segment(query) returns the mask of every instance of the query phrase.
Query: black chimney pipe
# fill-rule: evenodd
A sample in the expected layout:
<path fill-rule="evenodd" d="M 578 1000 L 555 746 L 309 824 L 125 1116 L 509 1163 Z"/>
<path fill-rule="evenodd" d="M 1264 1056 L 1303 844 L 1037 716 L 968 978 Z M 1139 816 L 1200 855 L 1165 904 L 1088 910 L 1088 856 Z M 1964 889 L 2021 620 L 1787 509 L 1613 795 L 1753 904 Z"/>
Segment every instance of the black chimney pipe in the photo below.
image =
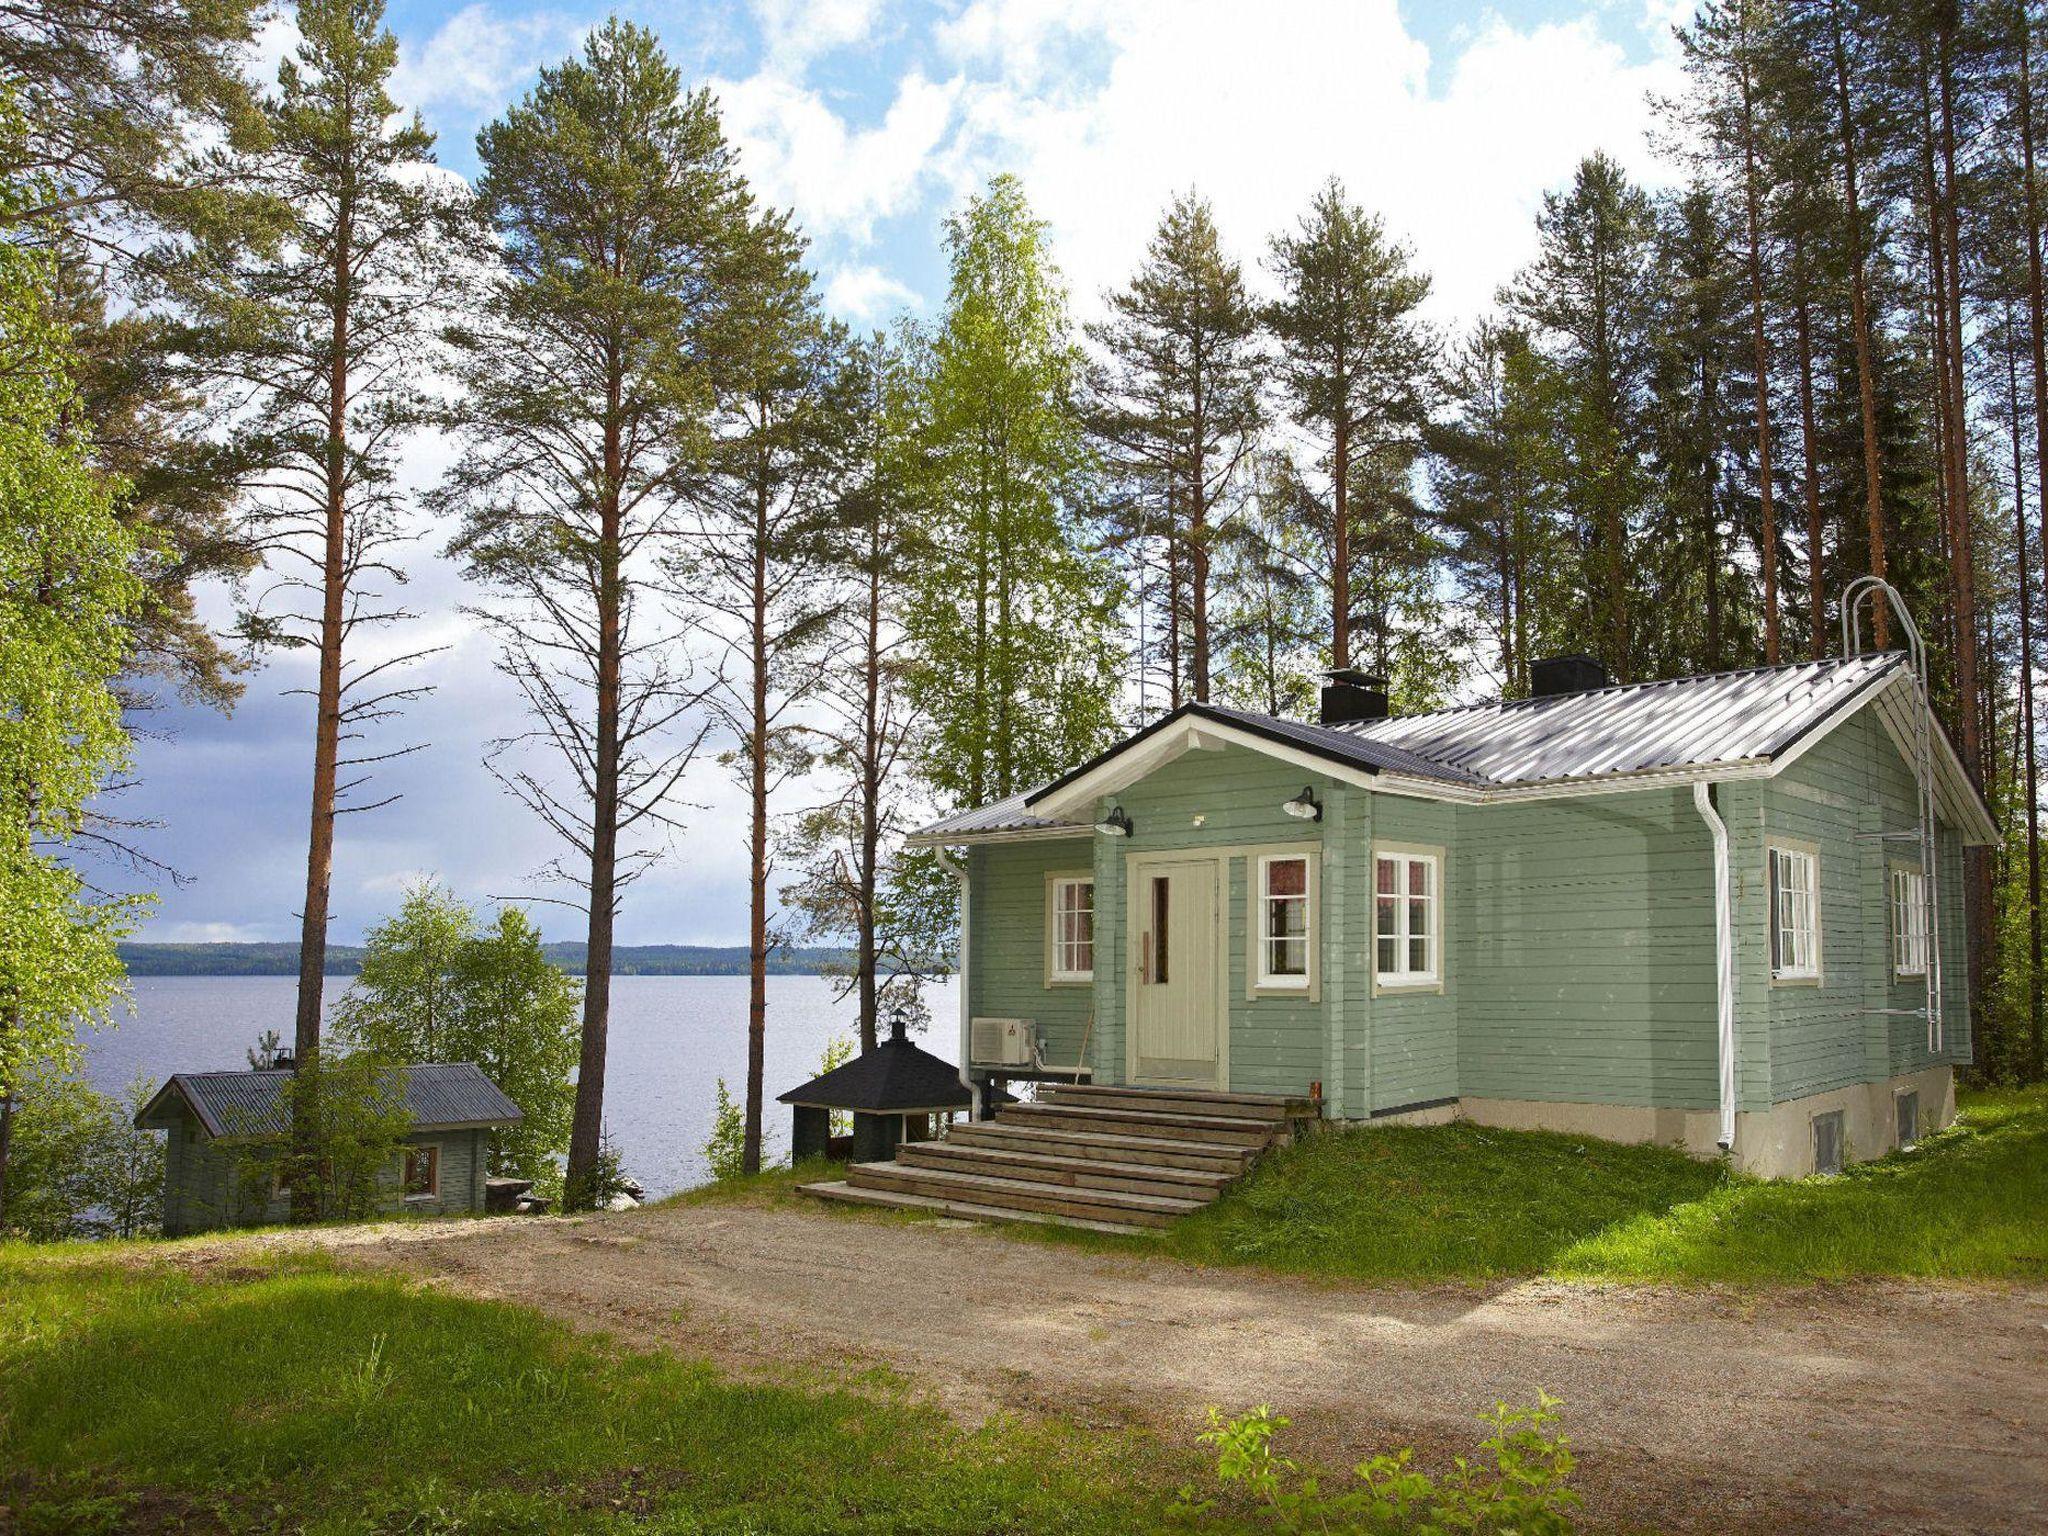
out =
<path fill-rule="evenodd" d="M 1321 689 L 1318 721 L 1325 726 L 1384 719 L 1390 714 L 1386 678 L 1354 668 L 1329 669 L 1324 675 L 1328 680 Z"/>
<path fill-rule="evenodd" d="M 1611 677 L 1598 659 L 1582 652 L 1535 660 L 1530 663 L 1531 696 L 1541 698 L 1593 691 L 1611 686 Z"/>

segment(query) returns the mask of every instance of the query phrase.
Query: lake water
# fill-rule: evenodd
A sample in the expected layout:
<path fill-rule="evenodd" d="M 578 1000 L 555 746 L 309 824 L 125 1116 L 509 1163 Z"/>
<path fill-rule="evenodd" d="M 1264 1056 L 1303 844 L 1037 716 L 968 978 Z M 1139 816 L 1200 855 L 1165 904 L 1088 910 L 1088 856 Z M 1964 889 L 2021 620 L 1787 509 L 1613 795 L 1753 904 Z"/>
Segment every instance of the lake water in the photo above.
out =
<path fill-rule="evenodd" d="M 657 1196 L 704 1181 L 703 1144 L 710 1131 L 717 1079 L 723 1075 L 736 1100 L 745 1091 L 747 980 L 744 976 L 613 978 L 605 1102 L 605 1122 L 630 1174 Z M 174 1072 L 246 1068 L 246 1050 L 269 1028 L 290 1041 L 296 988 L 293 977 L 136 977 L 132 982 L 136 1010 L 114 1029 L 87 1037 L 87 1076 L 101 1092 L 118 1092 L 139 1073 L 159 1082 Z M 764 1116 L 771 1157 L 787 1151 L 790 1112 L 773 1097 L 815 1075 L 828 1042 L 855 1034 L 858 1013 L 851 999 L 836 1001 L 830 979 L 811 976 L 769 977 Z M 949 1061 L 956 1055 L 957 992 L 951 981 L 928 990 L 934 1026 L 921 1043 Z M 348 978 L 328 978 L 329 1002 L 346 990 Z"/>

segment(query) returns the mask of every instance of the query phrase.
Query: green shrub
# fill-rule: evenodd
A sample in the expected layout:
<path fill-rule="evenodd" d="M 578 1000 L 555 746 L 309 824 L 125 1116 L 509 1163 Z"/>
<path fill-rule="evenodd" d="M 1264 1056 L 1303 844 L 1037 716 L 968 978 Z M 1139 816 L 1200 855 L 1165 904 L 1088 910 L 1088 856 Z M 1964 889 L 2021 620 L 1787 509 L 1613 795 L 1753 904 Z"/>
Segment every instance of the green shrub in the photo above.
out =
<path fill-rule="evenodd" d="M 743 1111 L 730 1095 L 725 1079 L 717 1079 L 713 1126 L 703 1149 L 707 1165 L 714 1179 L 725 1180 L 739 1177 L 744 1171 L 745 1121 Z"/>
<path fill-rule="evenodd" d="M 1264 1405 L 1228 1421 L 1214 1406 L 1201 1441 L 1216 1448 L 1218 1480 L 1252 1496 L 1278 1530 L 1290 1533 L 1429 1536 L 1559 1536 L 1572 1531 L 1580 1497 L 1565 1485 L 1575 1464 L 1568 1437 L 1556 1429 L 1558 1399 L 1541 1392 L 1535 1407 L 1515 1408 L 1501 1402 L 1480 1420 L 1492 1429 L 1473 1458 L 1457 1457 L 1452 1472 L 1438 1480 L 1413 1466 L 1413 1449 L 1377 1456 L 1355 1467 L 1355 1484 L 1327 1492 L 1313 1476 L 1296 1481 L 1297 1464 L 1273 1451 L 1273 1437 L 1291 1422 Z M 1206 1513 L 1213 1505 L 1184 1488 L 1180 1507 L 1190 1513 Z"/>

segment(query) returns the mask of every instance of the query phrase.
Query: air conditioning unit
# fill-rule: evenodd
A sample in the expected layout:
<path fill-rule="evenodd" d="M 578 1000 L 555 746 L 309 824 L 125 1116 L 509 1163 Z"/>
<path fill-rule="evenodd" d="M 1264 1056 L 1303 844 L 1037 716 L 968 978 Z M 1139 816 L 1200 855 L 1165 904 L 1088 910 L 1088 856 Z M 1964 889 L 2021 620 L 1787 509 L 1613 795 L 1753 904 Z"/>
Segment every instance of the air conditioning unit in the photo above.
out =
<path fill-rule="evenodd" d="M 977 1067 L 1028 1067 L 1034 1064 L 1036 1036 L 1034 1020 L 1021 1018 L 973 1017 L 970 1024 L 970 1065 Z"/>

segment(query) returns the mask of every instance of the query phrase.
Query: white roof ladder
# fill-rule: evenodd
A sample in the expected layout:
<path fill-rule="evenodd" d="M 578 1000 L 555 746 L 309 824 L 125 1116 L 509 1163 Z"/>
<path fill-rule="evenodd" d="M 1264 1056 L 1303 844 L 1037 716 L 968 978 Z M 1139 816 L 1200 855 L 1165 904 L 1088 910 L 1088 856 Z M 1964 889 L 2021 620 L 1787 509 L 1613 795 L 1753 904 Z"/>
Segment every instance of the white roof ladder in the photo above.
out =
<path fill-rule="evenodd" d="M 1925 964 L 1927 1043 L 1931 1054 L 1943 1050 L 1942 953 L 1939 925 L 1937 811 L 1933 733 L 1937 728 L 1932 705 L 1924 640 L 1897 588 L 1878 576 L 1864 574 L 1846 586 L 1841 602 L 1843 653 L 1846 658 L 1864 653 L 1864 608 L 1867 603 L 1875 617 L 1877 602 L 1885 602 L 1907 640 L 1906 651 L 1919 696 L 1912 742 L 1912 767 L 1917 785 L 1923 897 L 1926 908 L 1927 955 Z"/>

